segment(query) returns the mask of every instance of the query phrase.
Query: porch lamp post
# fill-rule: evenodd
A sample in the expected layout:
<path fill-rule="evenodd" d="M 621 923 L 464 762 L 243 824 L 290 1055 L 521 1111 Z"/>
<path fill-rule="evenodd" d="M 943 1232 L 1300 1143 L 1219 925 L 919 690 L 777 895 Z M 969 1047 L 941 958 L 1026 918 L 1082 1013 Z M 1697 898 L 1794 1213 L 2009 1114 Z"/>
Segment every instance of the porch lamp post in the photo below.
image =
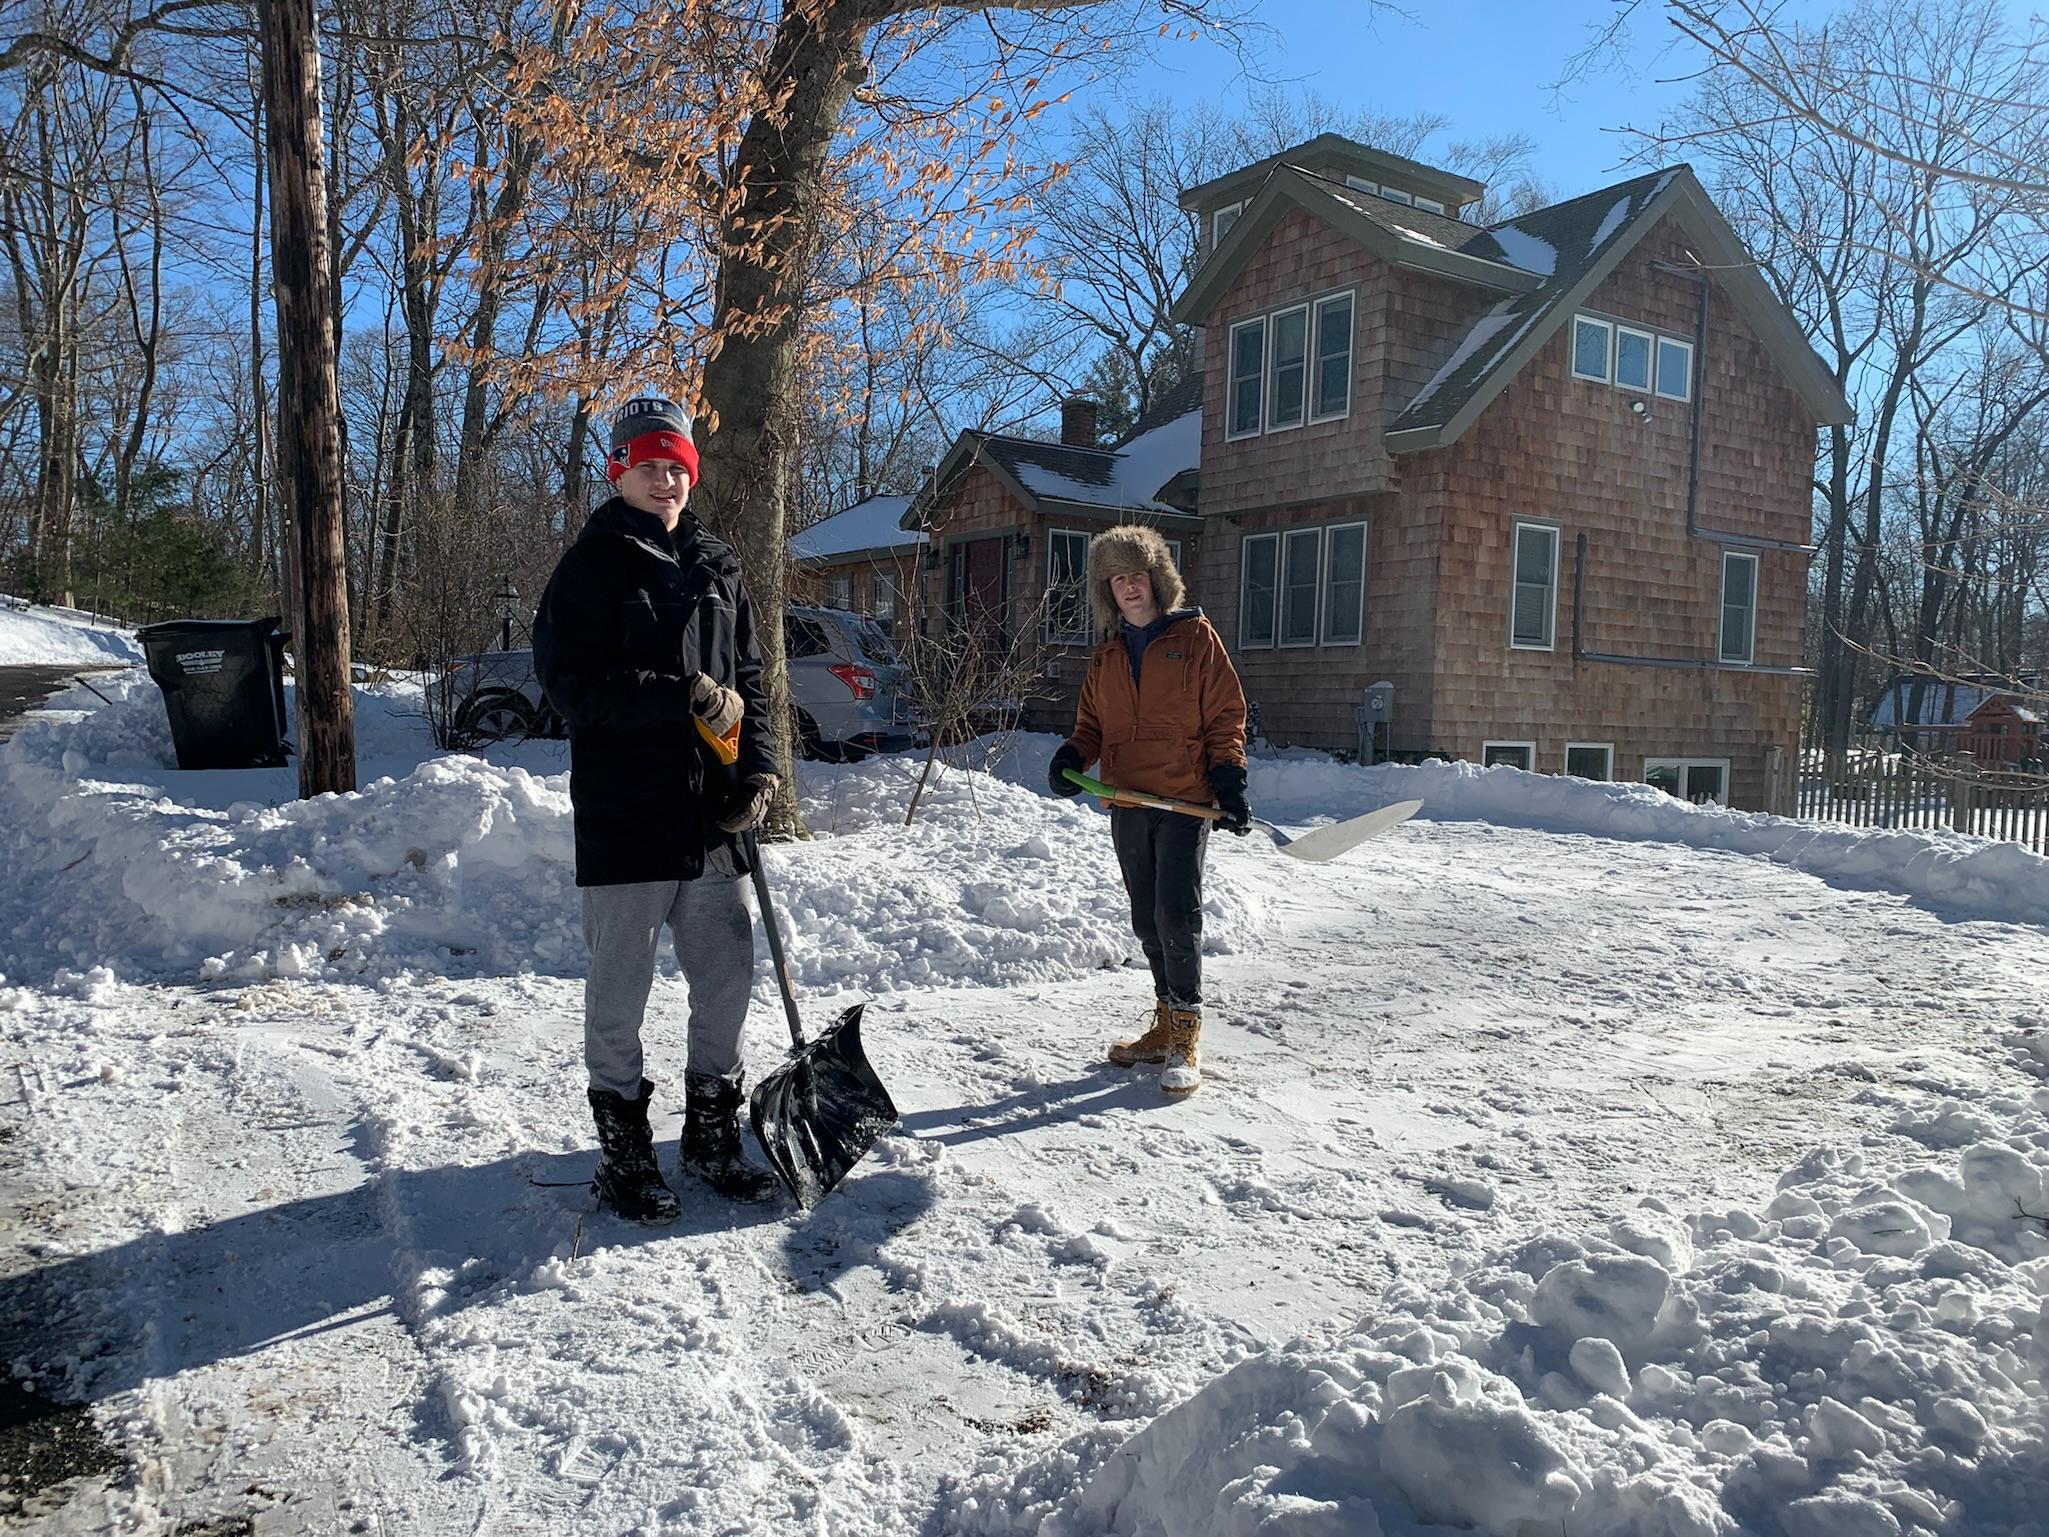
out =
<path fill-rule="evenodd" d="M 501 650 L 510 650 L 514 617 L 514 607 L 520 596 L 509 576 L 502 579 L 496 595 L 501 607 Z"/>

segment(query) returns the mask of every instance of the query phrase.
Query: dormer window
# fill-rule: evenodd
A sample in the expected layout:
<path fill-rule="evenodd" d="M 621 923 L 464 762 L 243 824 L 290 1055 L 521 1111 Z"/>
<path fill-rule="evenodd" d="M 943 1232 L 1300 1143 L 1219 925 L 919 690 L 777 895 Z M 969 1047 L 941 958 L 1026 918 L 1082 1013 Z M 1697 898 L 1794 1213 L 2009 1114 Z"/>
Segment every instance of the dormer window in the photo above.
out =
<path fill-rule="evenodd" d="M 1413 194 L 1400 188 L 1385 184 L 1357 175 L 1347 174 L 1343 181 L 1349 189 L 1384 198 L 1397 203 L 1414 206 L 1433 213 L 1444 214 L 1447 206 L 1441 201 Z"/>
<path fill-rule="evenodd" d="M 1349 188 L 1374 195 L 1379 195 L 1381 189 L 1378 183 L 1366 178 L 1354 175 L 1347 175 L 1344 182 Z"/>
<path fill-rule="evenodd" d="M 1245 201 L 1241 200 L 1215 210 L 1212 216 L 1212 227 L 1211 250 L 1216 249 L 1221 243 L 1238 220 L 1246 205 Z"/>

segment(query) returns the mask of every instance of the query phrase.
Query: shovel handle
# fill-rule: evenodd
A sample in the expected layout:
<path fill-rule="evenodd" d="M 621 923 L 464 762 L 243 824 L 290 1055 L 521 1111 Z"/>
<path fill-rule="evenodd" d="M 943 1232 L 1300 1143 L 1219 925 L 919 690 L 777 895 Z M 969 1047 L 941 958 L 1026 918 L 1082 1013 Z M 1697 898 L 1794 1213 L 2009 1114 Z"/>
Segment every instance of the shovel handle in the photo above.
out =
<path fill-rule="evenodd" d="M 743 849 L 751 865 L 752 879 L 768 941 L 773 967 L 795 1050 L 802 1051 L 806 1045 L 777 920 L 765 876 L 764 866 L 754 830 L 742 833 Z"/>
<path fill-rule="evenodd" d="M 1225 813 L 1214 806 L 1154 794 L 1142 791 L 1124 789 L 1091 779 L 1072 770 L 1065 770 L 1066 777 L 1110 804 L 1168 810 L 1212 821 L 1221 820 Z"/>

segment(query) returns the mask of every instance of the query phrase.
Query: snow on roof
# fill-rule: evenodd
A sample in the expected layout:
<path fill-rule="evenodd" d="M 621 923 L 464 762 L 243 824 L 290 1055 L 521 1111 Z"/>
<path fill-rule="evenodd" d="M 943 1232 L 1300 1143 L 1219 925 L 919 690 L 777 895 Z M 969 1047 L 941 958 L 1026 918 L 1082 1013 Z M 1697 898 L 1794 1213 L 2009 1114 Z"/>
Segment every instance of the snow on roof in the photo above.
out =
<path fill-rule="evenodd" d="M 1159 491 L 1178 474 L 1199 466 L 1202 416 L 1198 408 L 1142 433 L 1114 451 L 992 437 L 984 445 L 1034 498 L 1096 507 L 1166 512 L 1179 510 L 1157 500 Z"/>
<path fill-rule="evenodd" d="M 872 550 L 927 543 L 926 533 L 905 530 L 898 525 L 911 500 L 908 496 L 876 496 L 857 503 L 793 536 L 789 542 L 793 557 L 799 560 L 821 560 Z"/>
<path fill-rule="evenodd" d="M 1602 223 L 1591 238 L 1588 248 L 1590 252 L 1599 249 L 1623 222 L 1631 210 L 1632 199 L 1624 195 L 1612 205 Z"/>
<path fill-rule="evenodd" d="M 1917 708 L 1909 719 L 1907 712 L 1913 700 L 1913 680 L 1902 679 L 1889 686 L 1874 706 L 1870 719 L 1872 726 L 1880 728 L 1891 727 L 1903 721 L 1913 725 L 1954 725 L 1962 723 L 1988 698 L 2005 691 L 1993 687 L 1931 679 L 1925 681 Z"/>
<path fill-rule="evenodd" d="M 1492 370 L 1501 355 L 1513 347 L 1530 326 L 1543 316 L 1542 309 L 1531 309 L 1519 315 L 1520 301 L 1513 299 L 1502 302 L 1478 321 L 1453 354 L 1435 373 L 1405 410 L 1412 410 L 1427 403 L 1446 382 L 1461 371 L 1482 349 L 1491 347 L 1492 351 L 1479 369 L 1482 376 Z"/>
<path fill-rule="evenodd" d="M 1517 267 L 1548 277 L 1556 271 L 1558 258 L 1557 248 L 1549 241 L 1523 230 L 1512 222 L 1493 227 L 1490 232 L 1509 262 Z"/>

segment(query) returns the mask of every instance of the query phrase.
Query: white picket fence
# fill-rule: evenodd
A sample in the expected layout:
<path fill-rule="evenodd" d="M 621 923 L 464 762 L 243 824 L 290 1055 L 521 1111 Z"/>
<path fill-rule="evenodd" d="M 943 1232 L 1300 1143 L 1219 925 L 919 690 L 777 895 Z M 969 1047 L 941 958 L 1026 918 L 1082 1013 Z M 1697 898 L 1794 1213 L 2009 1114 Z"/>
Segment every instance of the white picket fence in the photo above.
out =
<path fill-rule="evenodd" d="M 1968 753 L 1937 759 L 1857 748 L 1833 757 L 1819 749 L 1806 751 L 1795 787 L 1795 816 L 1871 829 L 1948 829 L 2022 844 L 2038 854 L 2049 855 L 2049 775 L 2020 772 L 1995 765 L 1978 765 Z"/>

